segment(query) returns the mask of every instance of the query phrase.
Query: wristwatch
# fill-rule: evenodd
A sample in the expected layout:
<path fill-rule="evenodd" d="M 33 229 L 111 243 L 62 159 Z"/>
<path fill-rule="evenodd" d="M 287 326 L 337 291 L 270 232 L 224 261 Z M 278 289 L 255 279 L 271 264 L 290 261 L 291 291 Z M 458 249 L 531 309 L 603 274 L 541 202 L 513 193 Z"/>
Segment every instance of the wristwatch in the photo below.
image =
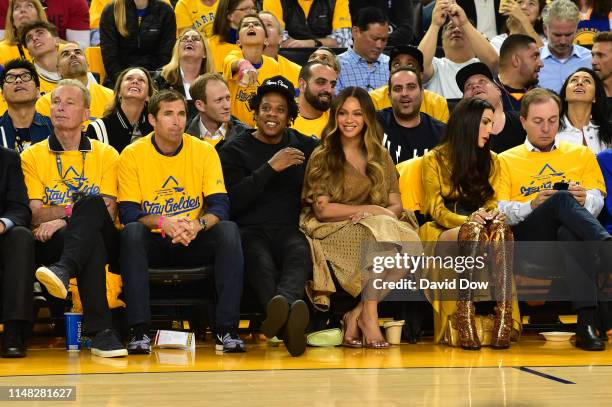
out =
<path fill-rule="evenodd" d="M 315 38 L 314 40 L 313 38 L 314 44 L 314 46 L 317 47 L 321 47 L 323 44 L 319 39 Z"/>
<path fill-rule="evenodd" d="M 198 217 L 198 221 L 201 226 L 203 231 L 206 231 L 207 227 L 207 222 L 205 218 L 204 217 L 200 217 L 199 219 Z"/>

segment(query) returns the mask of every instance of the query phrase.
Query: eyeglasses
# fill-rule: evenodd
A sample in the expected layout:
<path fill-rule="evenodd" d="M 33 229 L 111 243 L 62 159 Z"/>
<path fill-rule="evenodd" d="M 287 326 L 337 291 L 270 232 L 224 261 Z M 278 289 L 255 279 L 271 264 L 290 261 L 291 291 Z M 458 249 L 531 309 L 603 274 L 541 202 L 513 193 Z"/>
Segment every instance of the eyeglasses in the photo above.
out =
<path fill-rule="evenodd" d="M 249 11 L 254 13 L 257 12 L 257 8 L 255 7 L 244 7 L 242 8 L 237 8 L 233 10 L 235 11 L 246 12 L 250 12 Z"/>
<path fill-rule="evenodd" d="M 201 41 L 201 37 L 197 35 L 184 35 L 180 37 L 180 42 L 189 42 L 187 41 L 195 42 L 199 42 Z"/>
<path fill-rule="evenodd" d="M 32 80 L 33 78 L 32 74 L 28 72 L 23 72 L 25 73 L 17 74 L 7 74 L 3 80 L 7 83 L 14 83 L 18 78 L 23 82 L 28 82 Z"/>

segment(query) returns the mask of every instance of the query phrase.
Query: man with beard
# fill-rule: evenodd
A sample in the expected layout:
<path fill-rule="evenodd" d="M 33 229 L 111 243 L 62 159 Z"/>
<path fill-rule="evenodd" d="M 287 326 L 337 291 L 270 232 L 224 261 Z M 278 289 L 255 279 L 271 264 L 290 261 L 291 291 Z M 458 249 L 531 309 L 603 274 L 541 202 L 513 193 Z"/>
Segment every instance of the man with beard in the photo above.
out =
<path fill-rule="evenodd" d="M 198 114 L 187 125 L 186 133 L 199 138 L 213 145 L 218 151 L 225 141 L 233 139 L 238 134 L 247 129 L 251 128 L 231 115 L 230 108 L 231 103 L 230 92 L 226 82 L 219 73 L 208 72 L 198 77 L 190 86 L 190 94 L 194 101 Z"/>
<path fill-rule="evenodd" d="M 534 39 L 528 35 L 520 34 L 509 35 L 502 45 L 500 50 L 499 73 L 495 81 L 502 91 L 504 110 L 520 111 L 520 102 L 525 93 L 538 84 L 539 72 L 543 65 L 540 55 L 540 51 Z"/>
<path fill-rule="evenodd" d="M 50 119 L 41 115 L 35 111 L 35 103 L 38 98 L 40 82 L 35 69 L 31 62 L 19 59 L 8 61 L 3 72 L 0 76 L 0 85 L 3 97 L 7 104 L 7 110 L 0 118 L 0 146 L 17 151 L 21 153 L 32 144 L 46 139 L 53 131 L 53 126 Z"/>
<path fill-rule="evenodd" d="M 468 98 L 473 97 L 485 100 L 491 104 L 495 110 L 494 113 L 492 135 L 489 140 L 491 150 L 497 153 L 500 153 L 518 145 L 524 144 L 526 133 L 521 124 L 518 111 L 505 111 L 503 105 L 501 96 L 502 92 L 499 88 L 493 81 L 493 75 L 487 66 L 482 63 L 475 63 L 462 68 L 457 74 L 456 79 L 457 85 L 463 92 L 463 97 Z"/>
<path fill-rule="evenodd" d="M 540 72 L 539 79 L 539 87 L 550 89 L 558 93 L 567 77 L 581 67 L 591 68 L 591 54 L 589 50 L 579 45 L 574 45 L 575 38 L 580 15 L 577 6 L 570 0 L 555 0 L 546 7 L 542 14 L 544 29 L 548 42 L 541 50 L 541 58 L 544 65 Z"/>
<path fill-rule="evenodd" d="M 335 89 L 337 81 L 337 75 L 335 70 L 331 66 L 324 62 L 315 60 L 309 62 L 300 70 L 299 83 L 300 94 L 298 98 L 299 114 L 295 121 L 291 127 L 300 132 L 307 135 L 313 135 L 320 138 L 323 130 L 329 119 L 329 110 L 332 100 L 335 95 Z"/>
<path fill-rule="evenodd" d="M 389 152 L 391 157 L 395 164 L 423 155 L 430 149 L 437 145 L 442 135 L 445 125 L 441 122 L 420 111 L 423 98 L 423 92 L 421 78 L 415 69 L 408 67 L 400 67 L 391 74 L 388 85 L 391 107 L 382 110 L 377 112 L 377 119 L 384 129 L 383 144 Z"/>
<path fill-rule="evenodd" d="M 306 350 L 304 334 L 309 318 L 308 308 L 302 299 L 306 279 L 312 272 L 309 243 L 298 228 L 302 187 L 307 161 L 318 143 L 315 137 L 307 137 L 295 130 L 287 128 L 297 115 L 298 107 L 294 98 L 294 89 L 290 81 L 280 75 L 266 80 L 258 89 L 256 96 L 251 102 L 258 129 L 242 133 L 222 147 L 220 154 L 224 177 L 231 203 L 230 217 L 239 225 L 242 241 L 245 264 L 245 274 L 260 303 L 267 311 L 261 330 L 269 338 L 278 337 L 284 340 L 287 349 L 292 356 L 299 356 Z"/>
<path fill-rule="evenodd" d="M 592 66 L 593 70 L 604 83 L 608 104 L 608 109 L 609 113 L 612 113 L 612 32 L 604 32 L 598 34 L 595 36 L 592 51 Z"/>
<path fill-rule="evenodd" d="M 78 44 L 74 43 L 67 43 L 60 49 L 57 60 L 58 71 L 62 79 L 74 79 L 79 81 L 85 85 L 90 93 L 91 101 L 89 112 L 90 116 L 83 124 L 85 129 L 91 121 L 103 117 L 106 108 L 113 98 L 113 91 L 91 80 L 89 75 L 87 61 L 84 52 Z M 45 116 L 50 116 L 51 106 L 51 92 L 39 98 L 36 104 L 36 110 L 41 114 Z"/>
<path fill-rule="evenodd" d="M 392 48 L 389 54 L 390 59 L 389 66 L 390 73 L 401 67 L 410 67 L 414 69 L 422 80 L 423 74 L 423 54 L 417 47 L 410 45 L 402 45 Z M 423 89 L 423 94 L 421 106 L 421 111 L 438 120 L 444 123 L 448 122 L 449 114 L 448 105 L 446 99 L 440 95 Z M 376 109 L 381 110 L 391 106 L 391 102 L 389 98 L 389 91 L 388 84 L 387 84 L 369 92 Z"/>

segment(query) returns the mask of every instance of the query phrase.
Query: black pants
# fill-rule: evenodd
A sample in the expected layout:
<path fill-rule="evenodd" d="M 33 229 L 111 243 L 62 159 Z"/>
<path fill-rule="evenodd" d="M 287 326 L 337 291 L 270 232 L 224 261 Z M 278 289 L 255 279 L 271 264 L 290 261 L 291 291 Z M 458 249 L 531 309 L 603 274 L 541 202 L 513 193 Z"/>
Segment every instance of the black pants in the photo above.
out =
<path fill-rule="evenodd" d="M 612 265 L 612 256 L 603 244 L 595 243 L 612 238 L 595 218 L 567 191 L 558 191 L 539 206 L 522 222 L 512 227 L 516 241 L 552 241 L 569 242 L 564 246 L 563 255 L 566 273 L 566 281 L 571 283 L 570 291 L 576 293 L 581 298 L 573 301 L 574 309 L 597 306 L 597 275 L 598 271 L 596 260 L 599 256 L 605 264 Z M 577 245 L 570 242 L 594 242 L 588 245 Z M 593 249 L 590 253 L 584 251 L 588 249 Z"/>
<path fill-rule="evenodd" d="M 2 288 L 1 292 L 2 298 L 2 322 L 14 320 L 31 321 L 33 310 L 34 255 L 34 239 L 31 231 L 25 227 L 15 226 L 0 236 L 0 271 Z"/>
<path fill-rule="evenodd" d="M 57 263 L 69 270 L 72 276 L 76 277 L 83 309 L 83 316 L 85 327 L 85 331 L 91 334 L 105 329 L 112 328 L 112 318 L 106 295 L 106 279 L 105 268 L 106 264 L 114 264 L 118 256 L 118 233 L 108 212 L 104 200 L 98 196 L 92 196 L 84 199 L 75 204 L 68 225 L 56 232 L 48 242 L 36 242 L 36 258 L 37 264 L 47 265 Z"/>
<path fill-rule="evenodd" d="M 214 278 L 217 297 L 216 312 L 216 327 L 230 326 L 237 327 L 240 316 L 240 304 L 243 282 L 243 258 L 238 228 L 234 222 L 222 221 L 206 232 L 202 232 L 187 246 L 172 243 L 170 238 L 162 238 L 160 234 L 153 233 L 142 223 L 136 222 L 127 224 L 121 234 L 121 270 L 127 309 L 128 322 L 131 326 L 150 323 L 151 317 L 149 301 L 149 267 L 172 266 L 191 267 L 214 263 Z"/>
<path fill-rule="evenodd" d="M 245 272 L 250 285 L 254 290 L 264 310 L 271 298 L 277 295 L 283 295 L 290 304 L 294 301 L 302 298 L 306 279 L 312 274 L 312 263 L 309 244 L 305 237 L 296 226 L 254 226 L 244 227 L 240 229 L 245 262 Z"/>

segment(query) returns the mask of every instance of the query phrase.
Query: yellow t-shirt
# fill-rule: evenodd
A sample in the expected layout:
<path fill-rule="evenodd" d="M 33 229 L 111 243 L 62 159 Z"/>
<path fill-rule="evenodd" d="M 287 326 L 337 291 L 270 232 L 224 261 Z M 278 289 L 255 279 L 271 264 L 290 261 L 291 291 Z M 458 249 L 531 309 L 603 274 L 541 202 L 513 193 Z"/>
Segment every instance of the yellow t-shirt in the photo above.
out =
<path fill-rule="evenodd" d="M 93 121 L 99 118 L 103 117 L 104 112 L 109 104 L 113 101 L 114 93 L 112 90 L 94 82 L 89 82 L 89 89 L 91 96 L 90 115 L 90 119 L 84 122 L 83 126 L 86 127 Z M 51 93 L 49 92 L 37 100 L 35 108 L 37 112 L 45 116 L 51 116 Z"/>
<path fill-rule="evenodd" d="M 427 90 L 423 90 L 423 99 L 420 111 L 444 123 L 447 123 L 449 116 L 449 111 L 447 102 L 445 98 L 438 94 Z M 391 106 L 391 105 L 388 93 L 388 85 L 384 85 L 369 92 L 376 110 L 381 110 Z"/>
<path fill-rule="evenodd" d="M 215 71 L 221 73 L 223 72 L 224 66 L 224 58 L 228 55 L 233 51 L 239 51 L 241 54 L 241 49 L 237 44 L 233 44 L 225 42 L 220 42 L 220 38 L 218 35 L 214 35 L 208 39 L 209 47 L 212 53 L 214 60 Z"/>
<path fill-rule="evenodd" d="M 2 115 L 6 112 L 7 108 L 7 105 L 3 97 L 0 97 L 0 115 Z"/>
<path fill-rule="evenodd" d="M 204 198 L 209 195 L 226 192 L 219 156 L 212 145 L 187 134 L 183 134 L 183 146 L 176 156 L 164 156 L 157 151 L 152 141 L 153 132 L 126 147 L 120 156 L 118 173 L 119 185 L 119 202 L 135 202 L 141 204 L 142 210 L 148 214 L 171 216 L 186 216 L 193 220 L 199 217 L 205 207 Z"/>
<path fill-rule="evenodd" d="M 279 67 L 277 62 L 273 59 L 264 55 L 262 65 L 258 70 L 258 85 L 251 85 L 247 87 L 241 87 L 238 83 L 237 74 L 232 76 L 231 68 L 231 64 L 238 59 L 244 59 L 242 51 L 230 53 L 224 60 L 223 78 L 227 81 L 231 97 L 231 111 L 234 116 L 246 124 L 252 127 L 256 126 L 252 111 L 249 106 L 249 101 L 255 96 L 258 86 L 264 81 L 269 78 L 279 74 Z"/>
<path fill-rule="evenodd" d="M 40 84 L 40 88 L 39 88 L 41 96 L 43 96 L 48 93 L 50 94 L 55 88 L 56 87 L 58 82 L 53 82 L 45 80 L 42 76 L 39 75 Z"/>
<path fill-rule="evenodd" d="M 291 81 L 296 89 L 298 88 L 299 84 L 298 85 L 299 74 L 301 70 L 302 66 L 286 58 L 281 55 L 277 55 L 277 61 L 278 65 L 280 74 Z"/>
<path fill-rule="evenodd" d="M 424 195 L 424 191 L 422 177 L 422 157 L 416 157 L 409 160 L 399 163 L 396 167 L 399 173 L 399 184 L 401 197 L 403 208 L 415 211 L 423 211 Z"/>
<path fill-rule="evenodd" d="M 308 136 L 312 135 L 320 139 L 324 128 L 328 124 L 330 114 L 328 110 L 323 113 L 319 118 L 315 119 L 307 119 L 298 114 L 298 116 L 291 127 L 300 132 Z"/>
<path fill-rule="evenodd" d="M 9 44 L 5 39 L 0 42 L 0 64 L 4 65 L 11 60 L 16 59 L 21 59 L 21 55 L 17 45 Z M 31 62 L 31 58 L 28 51 L 26 47 L 21 47 L 27 60 Z"/>
<path fill-rule="evenodd" d="M 501 165 L 501 174 L 499 178 L 496 192 L 498 200 L 527 202 L 535 198 L 541 190 L 552 189 L 555 182 L 576 182 L 588 190 L 597 188 L 606 196 L 606 190 L 603 176 L 594 154 L 585 146 L 561 142 L 555 150 L 545 153 L 528 151 L 525 145 L 520 145 L 498 155 Z"/>
<path fill-rule="evenodd" d="M 34 200 L 41 200 L 44 206 L 65 205 L 71 203 L 72 191 L 78 190 L 92 195 L 99 194 L 110 197 L 117 197 L 117 164 L 119 156 L 116 150 L 110 146 L 95 140 L 84 139 L 81 144 L 87 143 L 86 148 L 82 151 L 61 151 L 57 153 L 51 150 L 48 139 L 33 145 L 22 153 L 21 158 L 23 171 L 29 199 Z M 56 156 L 60 159 L 61 165 L 58 165 Z M 83 151 L 85 155 L 85 160 L 83 165 Z M 55 136 L 50 137 L 57 143 Z"/>
<path fill-rule="evenodd" d="M 181 31 L 182 28 L 191 27 L 195 28 L 208 38 L 212 37 L 212 27 L 215 15 L 218 5 L 218 0 L 211 6 L 204 5 L 201 0 L 179 0 L 176 4 L 175 9 L 176 21 L 178 30 Z"/>
<path fill-rule="evenodd" d="M 334 7 L 332 25 L 332 29 L 335 30 L 343 28 L 350 28 L 352 25 L 349 9 L 349 0 L 337 0 Z M 283 12 L 281 4 L 281 0 L 263 0 L 263 10 L 268 11 L 275 15 L 280 22 L 282 26 L 286 26 L 283 19 Z M 298 0 L 298 3 L 302 8 L 307 19 L 312 4 L 312 0 Z"/>

